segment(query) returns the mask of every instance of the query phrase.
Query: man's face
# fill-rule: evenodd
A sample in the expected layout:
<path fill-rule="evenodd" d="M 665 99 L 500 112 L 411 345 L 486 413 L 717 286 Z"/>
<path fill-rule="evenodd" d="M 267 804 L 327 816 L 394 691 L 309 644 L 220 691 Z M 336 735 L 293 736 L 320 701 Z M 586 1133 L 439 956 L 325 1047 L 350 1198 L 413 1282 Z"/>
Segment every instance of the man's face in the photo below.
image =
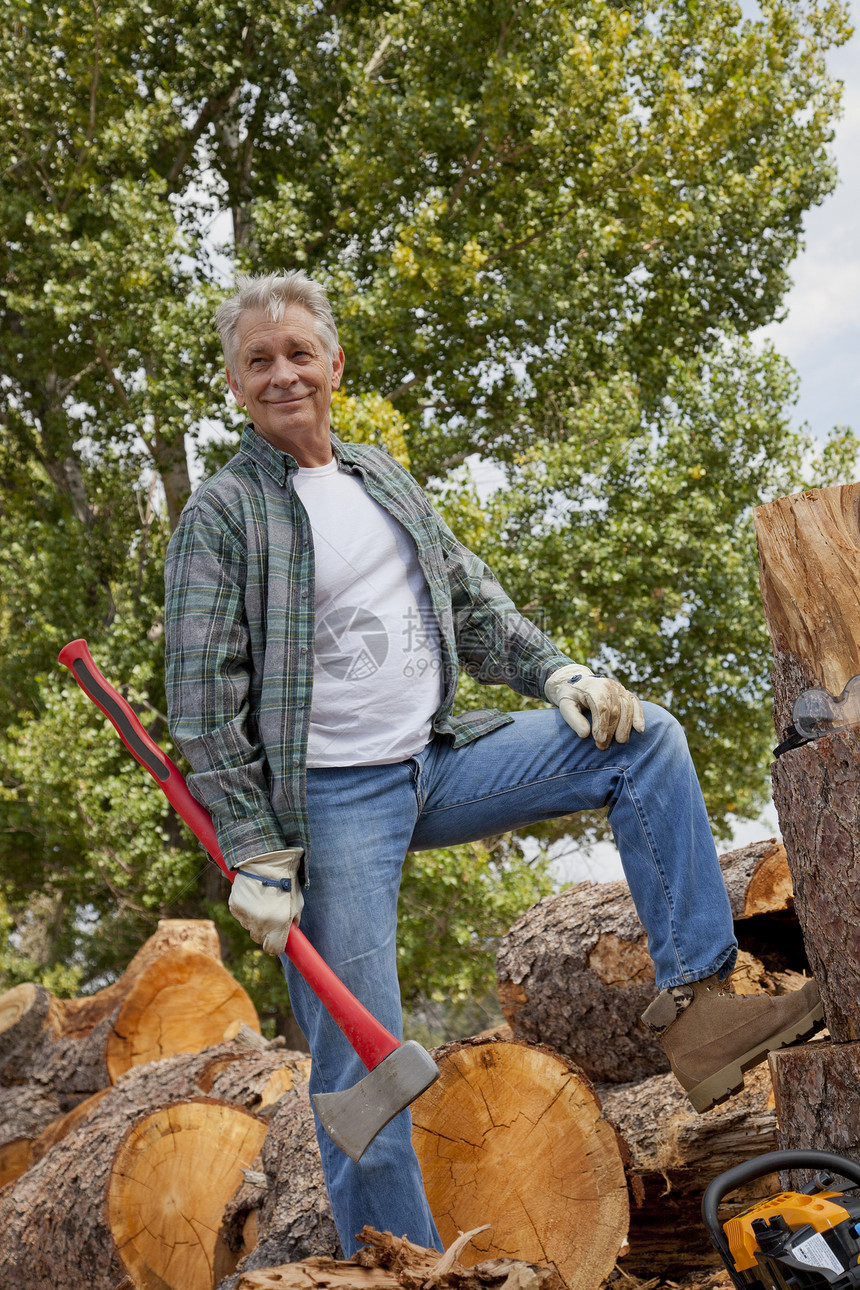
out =
<path fill-rule="evenodd" d="M 332 459 L 329 435 L 329 410 L 332 392 L 340 383 L 344 362 L 343 351 L 339 349 L 333 363 L 318 335 L 314 318 L 304 307 L 297 305 L 287 308 L 281 321 L 271 321 L 262 310 L 250 310 L 241 315 L 238 325 L 235 371 L 226 371 L 229 386 L 240 406 L 244 406 L 258 433 L 275 447 L 294 456 L 300 465 L 321 465 Z"/>

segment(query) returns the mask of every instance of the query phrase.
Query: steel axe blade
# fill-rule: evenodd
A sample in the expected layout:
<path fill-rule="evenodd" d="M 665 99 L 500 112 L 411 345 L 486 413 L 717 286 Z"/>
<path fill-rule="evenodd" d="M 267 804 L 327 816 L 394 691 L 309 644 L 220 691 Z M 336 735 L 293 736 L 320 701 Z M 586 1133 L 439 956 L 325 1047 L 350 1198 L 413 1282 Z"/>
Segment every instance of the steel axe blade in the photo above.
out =
<path fill-rule="evenodd" d="M 318 1116 L 329 1137 L 354 1161 L 358 1161 L 376 1136 L 387 1123 L 409 1105 L 439 1077 L 441 1071 L 422 1046 L 414 1041 L 406 1041 L 371 1070 L 369 1074 L 347 1090 L 313 1095 L 312 1101 Z"/>
<path fill-rule="evenodd" d="M 327 1099 L 326 1107 L 316 1109 L 328 1134 L 356 1161 L 382 1127 L 423 1092 L 441 1073 L 427 1052 L 412 1040 L 403 1044 L 373 1017 L 331 970 L 294 922 L 284 952 L 319 998 L 370 1073 L 350 1090 L 315 1096 L 314 1103 Z M 85 640 L 79 638 L 65 645 L 58 660 L 71 671 L 81 688 L 109 719 L 132 755 L 152 775 L 172 805 L 231 882 L 236 878 L 220 851 L 212 818 L 203 806 L 193 798 L 178 767 L 146 733 L 132 708 L 104 677 L 93 660 Z M 352 1131 L 346 1122 L 351 1113 L 356 1117 L 357 1128 Z"/>

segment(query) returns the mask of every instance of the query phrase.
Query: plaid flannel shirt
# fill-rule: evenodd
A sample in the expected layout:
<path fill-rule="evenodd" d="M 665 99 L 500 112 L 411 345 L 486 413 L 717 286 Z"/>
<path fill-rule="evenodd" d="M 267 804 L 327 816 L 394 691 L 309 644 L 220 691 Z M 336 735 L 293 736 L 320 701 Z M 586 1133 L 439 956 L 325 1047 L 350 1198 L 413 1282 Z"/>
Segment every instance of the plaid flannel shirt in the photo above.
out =
<path fill-rule="evenodd" d="M 272 447 L 248 425 L 237 456 L 192 494 L 170 542 L 167 555 L 165 624 L 167 697 L 171 733 L 194 771 L 188 781 L 192 793 L 211 813 L 225 858 L 232 868 L 251 857 L 292 845 L 309 846 L 305 791 L 305 766 L 314 666 L 314 556 L 310 520 L 292 484 L 296 460 Z M 452 714 L 459 670 L 463 665 L 480 683 L 508 685 L 523 696 L 542 697 L 547 676 L 570 661 L 538 628 L 518 612 L 487 566 L 456 539 L 415 480 L 383 448 L 342 443 L 331 437 L 340 469 L 360 476 L 369 494 L 406 528 L 414 540 L 440 632 L 444 695 L 433 721 L 433 731 L 460 746 L 512 720 L 495 709 Z"/>

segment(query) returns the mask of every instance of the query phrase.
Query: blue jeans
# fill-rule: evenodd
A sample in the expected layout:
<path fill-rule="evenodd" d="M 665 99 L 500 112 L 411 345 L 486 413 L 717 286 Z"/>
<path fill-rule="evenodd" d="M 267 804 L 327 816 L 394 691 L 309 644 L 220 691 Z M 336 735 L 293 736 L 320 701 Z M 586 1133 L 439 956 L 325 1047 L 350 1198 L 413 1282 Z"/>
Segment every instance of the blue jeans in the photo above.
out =
<path fill-rule="evenodd" d="M 638 914 L 645 928 L 659 988 L 729 971 L 737 955 L 731 913 L 698 783 L 681 727 L 665 709 L 645 703 L 645 733 L 632 732 L 628 743 L 600 751 L 591 739 L 579 739 L 554 708 L 517 713 L 512 722 L 455 751 L 449 740 L 434 739 L 419 755 L 399 764 L 309 770 L 307 780 L 310 827 L 309 876 L 301 929 L 356 996 L 399 1039 L 403 1032 L 396 959 L 397 899 L 402 865 L 407 852 L 454 845 L 605 805 Z M 407 1109 L 387 1125 L 357 1164 L 336 1148 L 318 1124 L 317 1132 L 329 1196 L 345 1255 L 356 1250 L 355 1235 L 365 1222 L 426 1246 L 441 1248 L 411 1144 L 411 1118 Z M 347 1089 L 366 1074 L 363 1064 L 291 964 L 282 956 L 293 1010 L 312 1051 L 311 1092 Z"/>

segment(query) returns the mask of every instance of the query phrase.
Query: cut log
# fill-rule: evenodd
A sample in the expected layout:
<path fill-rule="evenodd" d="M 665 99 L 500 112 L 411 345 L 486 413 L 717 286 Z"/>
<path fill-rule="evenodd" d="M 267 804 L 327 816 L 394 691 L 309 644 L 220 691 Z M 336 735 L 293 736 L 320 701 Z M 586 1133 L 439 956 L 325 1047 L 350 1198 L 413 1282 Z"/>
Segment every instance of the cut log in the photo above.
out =
<path fill-rule="evenodd" d="M 819 1040 L 771 1054 L 769 1060 L 775 1093 L 778 1123 L 778 1147 L 785 1150 L 811 1149 L 829 1151 L 860 1163 L 860 1042 L 836 1044 L 830 1041 Z M 786 1188 L 797 1189 L 806 1185 L 813 1175 L 809 1170 L 785 1172 L 782 1183 Z M 837 1187 L 849 1185 L 844 1180 L 836 1182 Z"/>
<path fill-rule="evenodd" d="M 657 990 L 646 940 L 626 882 L 596 883 L 585 882 L 542 900 L 521 918 L 502 941 L 496 962 L 502 1010 L 516 1038 L 548 1044 L 571 1058 L 596 1082 L 634 1082 L 669 1070 L 660 1041 L 641 1025 L 640 1018 Z M 790 880 L 783 847 L 774 839 L 733 851 L 720 858 L 730 897 L 736 932 L 742 950 L 735 982 L 738 992 L 764 989 L 777 994 L 799 987 L 806 964 L 802 940 L 792 909 Z"/>
<path fill-rule="evenodd" d="M 106 1221 L 106 1198 L 111 1166 L 117 1147 L 136 1121 L 173 1103 L 200 1099 L 199 1079 L 211 1080 L 211 1093 L 217 1100 L 225 1070 L 212 1071 L 223 1058 L 234 1058 L 227 1068 L 235 1096 L 230 1103 L 246 1110 L 261 1109 L 260 1124 L 273 1107 L 261 1108 L 265 1089 L 280 1066 L 292 1067 L 293 1078 L 300 1077 L 306 1065 L 306 1055 L 281 1052 L 258 1053 L 241 1044 L 223 1044 L 199 1054 L 181 1055 L 129 1071 L 117 1085 L 109 1089 L 67 1133 L 21 1176 L 0 1192 L 0 1264 L 3 1268 L 3 1290 L 41 1290 L 49 1284 L 53 1290 L 114 1290 L 125 1274 Z M 249 1070 L 242 1079 L 234 1067 L 238 1061 L 247 1061 Z M 220 1201 L 224 1208 L 235 1186 Z"/>
<path fill-rule="evenodd" d="M 366 1227 L 358 1234 L 364 1245 L 350 1261 L 338 1261 L 325 1257 L 308 1258 L 302 1262 L 241 1274 L 236 1283 L 236 1290 L 349 1290 L 506 1290 L 562 1290 L 563 1284 L 556 1270 L 550 1267 L 504 1258 L 487 1261 L 468 1267 L 450 1256 L 455 1252 L 450 1250 L 445 1253 L 419 1247 L 404 1239 Z"/>
<path fill-rule="evenodd" d="M 790 722 L 793 703 L 803 690 L 820 685 L 836 697 L 860 668 L 860 483 L 785 496 L 755 510 L 763 604 L 774 652 L 774 720 L 779 737 Z M 826 737 L 782 755 L 772 766 L 774 797 L 793 877 L 796 905 L 812 970 L 820 987 L 826 1020 L 833 1039 L 842 1042 L 860 1039 L 860 890 L 855 878 L 860 858 L 860 732 L 852 730 Z"/>
<path fill-rule="evenodd" d="M 42 986 L 29 983 L 22 984 L 0 996 L 0 1083 L 8 1085 L 31 1079 L 35 1067 L 43 1067 L 46 1056 L 51 1066 L 57 1065 L 57 1041 L 64 1040 L 71 1043 L 84 1041 L 97 1026 L 114 1017 L 140 975 L 167 952 L 178 949 L 192 949 L 206 954 L 220 963 L 220 947 L 214 923 L 209 920 L 160 920 L 156 931 L 138 951 L 119 980 L 90 996 L 72 999 L 57 999 Z"/>
<path fill-rule="evenodd" d="M 0 1086 L 4 1086 L 4 1115 L 0 1135 L 7 1181 L 35 1158 L 26 1149 L 52 1121 L 58 1121 L 134 1065 L 218 1043 L 229 1025 L 259 1031 L 259 1022 L 249 997 L 221 964 L 215 925 L 207 920 L 161 920 L 157 932 L 142 946 L 119 981 L 91 996 L 68 1000 L 55 998 L 44 987 L 27 982 L 0 996 Z"/>
<path fill-rule="evenodd" d="M 7 1088 L 32 1083 L 57 1100 L 52 1118 L 66 1112 L 111 1082 L 106 1061 L 106 1048 L 113 1023 L 139 979 L 167 955 L 185 950 L 202 953 L 220 966 L 219 942 L 214 925 L 210 920 L 160 920 L 157 931 L 143 945 L 118 981 L 91 996 L 72 999 L 56 999 L 43 986 L 27 983 L 0 995 L 0 1085 Z M 44 1118 L 33 1125 L 37 1133 L 45 1124 Z M 207 1042 L 217 1042 L 223 1035 L 223 1029 Z M 6 1140 L 0 1129 L 0 1141 Z"/>
<path fill-rule="evenodd" d="M 446 1046 L 435 1054 L 442 1075 L 413 1106 L 413 1140 L 422 1169 L 428 1200 L 444 1244 L 451 1244 L 461 1232 L 488 1224 L 490 1229 L 475 1237 L 460 1259 L 469 1266 L 489 1257 L 505 1256 L 555 1266 L 566 1287 L 591 1290 L 610 1274 L 626 1237 L 629 1201 L 618 1135 L 601 1114 L 600 1103 L 590 1083 L 574 1065 L 550 1049 L 482 1037 Z"/>
<path fill-rule="evenodd" d="M 132 1067 L 185 1052 L 195 1052 L 220 1041 L 227 1026 L 237 1020 L 259 1032 L 260 1027 L 255 1008 L 247 993 L 223 966 L 206 953 L 184 948 L 166 952 L 143 970 L 130 990 L 108 1035 L 106 1046 L 106 1064 L 111 1084 Z"/>
<path fill-rule="evenodd" d="M 720 1172 L 776 1148 L 777 1128 L 770 1080 L 766 1064 L 747 1073 L 745 1089 L 727 1104 L 702 1115 L 695 1113 L 679 1085 L 672 1075 L 660 1075 L 632 1085 L 604 1085 L 598 1089 L 606 1116 L 619 1130 L 630 1153 L 629 1169 L 637 1182 L 630 1216 L 629 1251 L 619 1263 L 622 1270 L 634 1276 L 680 1278 L 695 1270 L 718 1266 L 719 1260 L 701 1220 L 701 1200 L 706 1186 Z M 777 1178 L 771 1176 L 736 1191 L 720 1210 L 727 1218 L 760 1197 L 780 1189 Z"/>
<path fill-rule="evenodd" d="M 33 1144 L 32 1159 L 34 1163 L 41 1159 L 54 1146 L 86 1119 L 110 1089 L 103 1089 L 94 1094 L 65 1115 L 49 1123 Z"/>
<path fill-rule="evenodd" d="M 237 1273 L 220 1283 L 217 1290 L 234 1290 L 240 1275 L 288 1263 L 293 1264 L 320 1254 L 331 1260 L 343 1257 L 325 1186 L 307 1085 L 299 1080 L 303 1064 L 296 1061 L 296 1086 L 280 1096 L 270 1108 L 261 1107 L 258 1114 L 268 1118 L 269 1127 L 259 1158 L 225 1209 L 221 1225 L 226 1245 L 238 1256 Z"/>
<path fill-rule="evenodd" d="M 211 1290 L 212 1285 L 234 1269 L 237 1260 L 224 1243 L 219 1230 L 224 1207 L 261 1148 L 267 1126 L 249 1111 L 221 1101 L 202 1099 L 170 1105 L 134 1122 L 115 1154 L 107 1193 L 108 1223 L 121 1261 L 135 1285 L 168 1287 L 172 1290 Z"/>

